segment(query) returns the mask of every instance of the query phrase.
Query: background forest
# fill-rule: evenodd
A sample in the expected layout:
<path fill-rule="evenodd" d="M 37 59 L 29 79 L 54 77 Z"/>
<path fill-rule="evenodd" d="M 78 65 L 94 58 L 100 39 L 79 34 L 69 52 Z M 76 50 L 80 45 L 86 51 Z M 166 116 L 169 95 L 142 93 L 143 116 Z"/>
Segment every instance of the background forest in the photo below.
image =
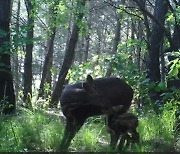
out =
<path fill-rule="evenodd" d="M 180 151 L 180 50 L 180 0 L 65 0 L 0 0 L 0 114 L 0 152 L 18 152 L 41 151 L 60 151 L 59 147 L 63 134 L 65 119 L 61 111 L 59 101 L 63 88 L 67 84 L 85 80 L 87 75 L 90 74 L 95 78 L 102 77 L 118 77 L 126 81 L 135 91 L 131 108 L 131 112 L 137 116 L 139 120 L 138 132 L 140 133 L 140 143 L 134 144 L 128 148 L 124 148 L 123 151 L 143 152 L 164 152 L 171 151 L 175 152 Z M 109 152 L 113 150 L 108 147 L 109 141 L 109 136 L 104 125 L 104 117 L 93 117 L 88 119 L 83 127 L 78 133 L 72 142 L 69 151 L 74 151 Z"/>

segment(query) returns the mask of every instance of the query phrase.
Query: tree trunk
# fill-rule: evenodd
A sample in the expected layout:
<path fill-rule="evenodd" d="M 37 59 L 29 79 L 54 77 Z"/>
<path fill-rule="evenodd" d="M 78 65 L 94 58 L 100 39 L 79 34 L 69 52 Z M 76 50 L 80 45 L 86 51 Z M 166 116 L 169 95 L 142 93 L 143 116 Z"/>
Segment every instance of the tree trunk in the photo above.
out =
<path fill-rule="evenodd" d="M 159 61 L 161 50 L 163 45 L 164 37 L 164 31 L 160 26 L 160 25 L 153 21 L 152 33 L 150 41 L 149 57 L 148 62 L 148 66 L 149 72 L 148 76 L 151 82 L 153 82 L 157 84 L 161 81 L 160 68 L 160 61 Z M 168 10 L 167 7 L 167 3 L 164 1 L 160 0 L 156 0 L 154 12 L 154 16 L 163 26 L 165 23 L 165 17 Z M 155 102 L 160 99 L 160 93 L 159 93 L 153 88 L 154 89 L 150 89 L 150 93 L 149 94 L 151 98 L 152 101 Z"/>
<path fill-rule="evenodd" d="M 164 37 L 164 33 L 169 41 L 170 45 L 172 45 L 172 42 L 171 37 L 169 33 L 165 27 L 165 18 L 166 14 L 168 11 L 168 6 L 166 2 L 167 1 L 160 0 L 156 0 L 155 3 L 154 11 L 154 15 L 153 15 L 148 11 L 146 10 L 145 5 L 145 1 L 138 0 L 134 0 L 139 7 L 143 14 L 144 18 L 144 22 L 147 34 L 147 46 L 148 52 L 149 54 L 147 68 L 148 66 L 148 78 L 149 78 L 151 82 L 158 83 L 161 81 L 160 66 L 160 62 L 159 60 L 161 51 L 163 47 Z M 154 102 L 158 100 L 159 100 L 159 93 L 154 89 L 150 89 L 149 95 L 150 95 L 152 101 Z M 151 18 L 153 26 L 152 27 L 152 31 L 150 31 L 149 20 L 148 22 L 147 16 Z"/>
<path fill-rule="evenodd" d="M 117 51 L 117 47 L 120 40 L 120 36 L 121 24 L 119 20 L 121 17 L 120 13 L 119 15 L 118 13 L 117 24 L 116 25 L 115 36 L 113 44 L 112 54 L 115 54 Z M 110 77 L 112 72 L 113 62 L 110 62 L 110 63 L 107 70 L 106 75 L 106 77 Z"/>
<path fill-rule="evenodd" d="M 28 96 L 31 97 L 32 95 L 32 57 L 33 45 L 34 29 L 34 20 L 33 9 L 33 5 L 30 0 L 25 0 L 26 7 L 28 15 L 28 26 L 27 37 L 28 41 L 26 45 L 26 50 L 24 64 L 24 101 L 28 100 Z M 29 107 L 31 107 L 31 105 L 29 101 L 27 101 L 27 104 L 25 104 Z"/>
<path fill-rule="evenodd" d="M 51 63 L 52 61 L 53 55 L 53 51 L 54 41 L 56 28 L 54 26 L 53 31 L 53 33 L 50 39 L 47 44 L 48 48 L 47 51 L 48 49 L 47 54 L 44 62 L 42 75 L 39 91 L 38 98 L 41 97 L 43 97 L 44 93 L 44 85 L 46 80 L 47 82 L 47 78 L 50 78 L 50 70 L 52 67 Z"/>
<path fill-rule="evenodd" d="M 79 30 L 78 24 L 81 20 L 83 17 L 83 13 L 81 12 L 79 12 L 77 17 L 74 18 L 77 19 L 73 25 L 73 28 L 72 33 L 70 37 L 70 39 L 67 45 L 66 51 L 65 52 L 65 56 L 63 62 L 62 67 L 59 74 L 57 84 L 56 82 L 55 88 L 52 94 L 52 98 L 51 102 L 50 107 L 57 106 L 59 100 L 62 92 L 64 81 L 65 83 L 65 78 L 68 72 L 68 71 L 72 64 L 75 53 L 75 48 L 78 40 L 78 36 Z M 83 7 L 85 7 L 85 1 L 87 0 L 83 0 L 81 1 L 77 1 L 77 10 L 82 10 Z"/>
<path fill-rule="evenodd" d="M 42 75 L 39 91 L 38 98 L 41 97 L 43 97 L 44 93 L 44 87 L 45 81 L 47 81 L 51 82 L 51 75 L 50 71 L 52 67 L 53 50 L 54 45 L 54 41 L 56 33 L 56 19 L 57 14 L 55 9 L 59 2 L 59 1 L 60 0 L 56 1 L 52 7 L 50 7 L 50 11 L 51 13 L 49 23 L 50 21 L 49 25 L 55 25 L 50 27 L 50 32 L 52 33 L 49 40 L 48 39 L 47 46 L 47 54 L 44 62 Z M 54 23 L 55 23 L 55 24 L 51 24 Z M 50 82 L 49 84 L 51 84 Z"/>
<path fill-rule="evenodd" d="M 19 69 L 19 65 L 18 52 L 19 44 L 20 43 L 16 42 L 15 53 L 13 59 L 14 57 L 14 73 L 15 71 L 14 75 L 15 73 L 14 79 L 15 77 L 15 83 L 14 81 L 15 85 L 15 95 L 17 100 L 19 91 L 20 84 Z M 18 39 L 19 37 L 19 24 L 20 12 L 20 8 L 21 4 L 20 0 L 18 2 L 17 14 L 16 21 L 16 26 L 17 34 L 15 38 L 18 40 L 20 39 Z"/>
<path fill-rule="evenodd" d="M 161 78 L 160 73 L 160 66 L 159 59 L 161 46 L 164 38 L 164 32 L 160 26 L 155 22 L 153 22 L 153 26 L 151 38 L 150 42 L 149 59 L 149 65 L 148 63 L 149 71 L 149 77 L 152 82 L 160 82 Z M 156 2 L 154 12 L 154 16 L 163 26 L 165 21 L 165 16 L 168 10 L 167 9 L 167 3 L 164 1 L 160 0 L 156 0 Z"/>
<path fill-rule="evenodd" d="M 85 47 L 85 41 L 84 36 L 81 36 L 81 38 L 79 38 L 79 40 L 77 44 L 78 44 L 76 48 L 77 48 L 76 54 L 77 56 L 77 60 L 79 64 L 82 64 L 83 60 L 83 55 L 85 52 L 84 45 Z"/>
<path fill-rule="evenodd" d="M 87 23 L 88 31 L 87 35 L 85 37 L 85 43 L 84 58 L 84 62 L 88 62 L 88 58 L 90 43 L 90 37 L 91 33 L 90 33 L 92 25 L 92 14 L 90 11 L 87 18 Z M 91 7 L 92 3 L 93 2 L 89 2 L 88 6 L 89 4 L 89 7 Z"/>
<path fill-rule="evenodd" d="M 49 63 L 49 65 L 47 73 L 45 82 L 49 85 L 49 90 L 48 88 L 49 91 L 45 93 L 44 97 L 45 95 L 45 98 L 50 98 L 47 96 L 51 96 L 52 92 L 51 89 L 52 91 L 52 75 L 51 71 L 53 64 L 53 52 L 50 60 Z"/>
<path fill-rule="evenodd" d="M 140 76 L 141 66 L 141 47 L 138 46 L 137 49 L 137 60 L 138 72 Z M 143 34 L 143 32 L 141 26 L 142 26 L 140 21 L 138 21 L 138 27 L 137 34 L 137 38 L 138 40 L 142 40 Z"/>
<path fill-rule="evenodd" d="M 87 62 L 88 60 L 89 47 L 90 43 L 90 34 L 89 34 L 85 37 L 86 41 L 85 48 L 84 53 L 85 51 L 84 56 L 84 62 Z"/>
<path fill-rule="evenodd" d="M 4 32 L 6 34 L 0 36 L 0 112 L 7 114 L 13 113 L 15 110 L 16 105 L 14 92 L 13 81 L 11 70 L 10 53 L 10 28 L 9 26 L 11 14 L 11 7 L 12 1 L 10 0 L 0 0 L 0 30 Z"/>

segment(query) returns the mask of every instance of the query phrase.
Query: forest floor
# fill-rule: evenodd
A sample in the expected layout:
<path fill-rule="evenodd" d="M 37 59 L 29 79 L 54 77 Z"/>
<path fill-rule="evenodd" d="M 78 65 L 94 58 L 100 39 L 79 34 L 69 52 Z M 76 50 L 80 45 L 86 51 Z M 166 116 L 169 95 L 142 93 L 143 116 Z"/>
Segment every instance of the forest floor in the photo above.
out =
<path fill-rule="evenodd" d="M 63 136 L 66 120 L 62 113 L 61 114 L 60 109 L 56 109 L 42 110 L 43 109 L 30 110 L 23 108 L 18 110 L 16 114 L 12 116 L 0 116 L 0 152 L 56 152 L 60 151 L 59 147 Z M 174 134 L 174 111 L 167 109 L 160 114 L 148 113 L 142 115 L 138 115 L 139 125 L 137 130 L 140 134 L 140 142 L 122 150 L 124 152 L 180 152 L 180 134 L 177 130 Z M 96 117 L 92 117 L 88 119 L 80 130 L 73 139 L 69 148 L 70 153 L 71 152 L 121 152 L 121 151 L 113 151 L 109 148 L 110 136 L 107 132 L 103 116 Z"/>
<path fill-rule="evenodd" d="M 142 148 L 146 146 L 148 147 L 149 146 L 147 149 L 151 149 L 154 152 L 166 152 L 166 150 L 170 152 L 180 152 L 180 132 L 176 132 L 175 137 L 173 140 L 173 144 L 172 142 L 171 144 L 172 140 L 170 141 L 165 140 L 163 137 L 157 137 L 153 139 L 146 140 L 142 140 L 140 144 L 135 145 L 135 151 L 138 152 L 138 148 L 139 148 L 142 150 L 140 151 L 149 152 L 149 151 L 144 150 L 147 148 Z M 99 137 L 96 142 L 97 142 L 97 144 L 101 145 L 102 150 L 103 149 L 107 149 L 108 146 L 109 148 L 109 143 L 110 139 L 108 134 L 104 135 L 99 136 Z M 60 117 L 60 120 L 63 124 L 65 127 L 66 120 L 62 112 L 58 112 L 60 111 L 56 109 L 55 110 L 51 110 L 47 111 L 47 114 L 50 115 L 56 116 Z M 74 148 L 69 148 L 73 151 L 71 152 L 75 152 L 76 150 L 84 152 L 86 151 L 86 148 L 83 146 L 79 146 L 80 147 Z M 134 147 L 131 147 L 127 149 L 126 148 L 124 152 L 132 152 L 134 151 Z M 85 126 L 84 126 L 82 131 L 79 132 L 77 132 L 82 134 L 85 129 L 86 129 Z M 76 138 L 75 141 L 77 140 L 77 137 L 74 138 Z M 102 125 L 104 124 L 99 124 Z M 97 128 L 98 129 L 99 125 Z M 142 135 L 141 132 L 140 134 Z M 88 127 L 87 129 L 89 129 Z M 143 138 L 142 136 L 141 138 Z M 104 127 L 105 129 L 105 126 Z M 78 146 L 78 143 L 77 145 Z"/>

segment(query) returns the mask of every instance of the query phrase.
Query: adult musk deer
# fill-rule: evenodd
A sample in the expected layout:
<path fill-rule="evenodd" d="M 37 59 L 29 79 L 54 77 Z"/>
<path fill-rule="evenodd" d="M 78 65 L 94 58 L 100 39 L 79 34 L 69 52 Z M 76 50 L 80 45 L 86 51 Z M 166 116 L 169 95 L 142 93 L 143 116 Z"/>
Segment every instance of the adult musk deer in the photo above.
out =
<path fill-rule="evenodd" d="M 129 108 L 130 107 L 133 96 L 133 90 L 127 83 L 122 80 L 118 78 L 98 78 L 93 80 L 93 78 L 89 75 L 88 75 L 85 82 L 79 82 L 74 84 L 68 85 L 65 87 L 62 93 L 60 101 L 63 114 L 66 116 L 66 125 L 63 138 L 60 146 L 60 150 L 65 152 L 68 148 L 72 139 L 73 139 L 75 135 L 84 123 L 87 118 L 93 116 L 100 115 L 104 115 L 104 114 L 108 116 L 109 110 L 110 110 L 121 105 L 122 106 L 121 110 L 119 114 L 122 114 L 126 112 Z"/>

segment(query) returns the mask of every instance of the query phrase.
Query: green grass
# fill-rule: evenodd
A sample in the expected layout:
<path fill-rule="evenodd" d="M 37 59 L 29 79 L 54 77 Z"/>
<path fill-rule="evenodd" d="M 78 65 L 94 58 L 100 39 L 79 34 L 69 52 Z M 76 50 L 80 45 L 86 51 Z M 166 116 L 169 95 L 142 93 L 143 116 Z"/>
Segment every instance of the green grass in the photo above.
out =
<path fill-rule="evenodd" d="M 25 109 L 12 116 L 0 116 L 0 152 L 27 152 L 40 151 L 53 152 L 60 151 L 59 147 L 63 136 L 64 126 L 59 117 L 55 115 L 50 115 L 41 110 L 36 111 L 32 111 Z M 175 140 L 174 136 L 179 136 L 175 130 L 175 114 L 177 107 L 171 103 L 167 103 L 160 114 L 156 114 L 153 110 L 149 109 L 149 112 L 142 113 L 141 115 L 138 115 L 139 120 L 139 124 L 138 131 L 140 134 L 140 143 L 132 145 L 128 148 L 122 150 L 124 151 L 139 152 L 157 152 L 178 151 L 179 147 L 175 149 Z M 94 152 L 109 152 L 114 151 L 109 148 L 110 137 L 105 128 L 103 118 L 96 117 L 88 119 L 84 126 L 81 129 L 72 141 L 68 151 Z"/>
<path fill-rule="evenodd" d="M 23 110 L 19 115 L 9 116 L 1 116 L 0 123 L 0 152 L 17 152 L 38 151 L 52 151 L 59 148 L 58 147 L 61 140 L 61 139 L 63 127 L 58 117 L 54 116 L 53 118 L 49 116 L 48 116 L 43 112 L 35 111 L 33 112 L 29 110 Z"/>

